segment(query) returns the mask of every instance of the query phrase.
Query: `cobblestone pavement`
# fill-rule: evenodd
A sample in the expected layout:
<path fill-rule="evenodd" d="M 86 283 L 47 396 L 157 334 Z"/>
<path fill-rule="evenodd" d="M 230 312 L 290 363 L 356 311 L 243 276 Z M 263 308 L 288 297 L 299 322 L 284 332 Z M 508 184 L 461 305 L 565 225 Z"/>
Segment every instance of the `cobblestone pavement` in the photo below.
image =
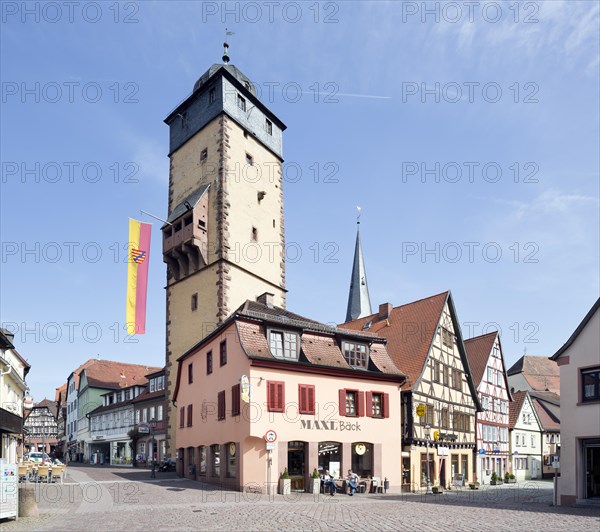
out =
<path fill-rule="evenodd" d="M 223 491 L 195 482 L 175 478 L 174 474 L 157 473 L 157 480 L 150 480 L 150 471 L 112 468 L 71 467 L 65 484 L 34 485 L 40 516 L 0 522 L 0 531 L 28 530 L 205 530 L 417 530 L 421 531 L 460 530 L 489 531 L 542 529 L 548 531 L 600 530 L 600 510 L 585 508 L 556 508 L 551 506 L 552 484 L 548 482 L 534 482 L 502 486 L 485 486 L 480 490 L 458 489 L 439 495 L 410 494 L 402 495 L 387 494 L 383 495 L 358 494 L 352 498 L 344 495 L 329 496 L 292 493 L 289 497 Z"/>

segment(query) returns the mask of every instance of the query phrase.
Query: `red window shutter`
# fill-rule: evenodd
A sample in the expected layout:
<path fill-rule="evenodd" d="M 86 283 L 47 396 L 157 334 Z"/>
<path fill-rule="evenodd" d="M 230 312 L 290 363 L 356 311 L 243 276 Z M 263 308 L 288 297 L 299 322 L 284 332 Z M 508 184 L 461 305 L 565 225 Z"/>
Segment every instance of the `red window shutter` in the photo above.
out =
<path fill-rule="evenodd" d="M 358 410 L 357 408 L 358 414 L 358 416 L 361 417 L 365 415 L 365 410 L 364 406 L 365 400 L 365 396 L 364 392 L 359 391 L 357 394 Z"/>
<path fill-rule="evenodd" d="M 299 400 L 299 412 L 302 413 L 306 413 L 307 411 L 307 387 L 304 385 L 299 384 L 298 388 Z"/>
<path fill-rule="evenodd" d="M 389 394 L 385 392 L 382 396 L 383 405 L 382 406 L 383 417 L 385 418 L 389 418 Z"/>
<path fill-rule="evenodd" d="M 339 392 L 339 415 L 342 416 L 346 416 L 346 389 L 340 389 Z"/>
<path fill-rule="evenodd" d="M 275 381 L 267 381 L 267 407 L 268 411 L 283 411 L 285 398 L 284 397 L 284 383 Z"/>
<path fill-rule="evenodd" d="M 225 419 L 226 415 L 226 414 L 225 391 L 222 391 L 218 392 L 218 420 L 220 420 Z"/>
<path fill-rule="evenodd" d="M 274 409 L 275 387 L 275 383 L 269 381 L 268 383 L 267 381 L 267 410 L 269 411 L 273 411 Z"/>
<path fill-rule="evenodd" d="M 307 413 L 314 414 L 315 412 L 315 387 L 313 386 L 308 386 L 306 387 L 307 395 Z"/>
<path fill-rule="evenodd" d="M 232 416 L 236 416 L 240 414 L 241 398 L 241 391 L 240 384 L 237 384 L 232 387 Z"/>
<path fill-rule="evenodd" d="M 372 393 L 373 392 L 370 391 L 366 392 L 366 413 L 367 417 L 373 417 L 373 410 L 372 397 Z"/>
<path fill-rule="evenodd" d="M 185 421 L 185 407 L 180 407 L 180 427 L 184 427 Z"/>
<path fill-rule="evenodd" d="M 279 382 L 281 383 L 277 383 L 277 408 L 280 412 L 284 410 L 285 403 L 284 390 L 284 383 Z"/>
<path fill-rule="evenodd" d="M 193 405 L 189 404 L 191 405 L 188 405 L 187 422 L 187 426 L 190 427 L 192 426 L 193 418 Z"/>

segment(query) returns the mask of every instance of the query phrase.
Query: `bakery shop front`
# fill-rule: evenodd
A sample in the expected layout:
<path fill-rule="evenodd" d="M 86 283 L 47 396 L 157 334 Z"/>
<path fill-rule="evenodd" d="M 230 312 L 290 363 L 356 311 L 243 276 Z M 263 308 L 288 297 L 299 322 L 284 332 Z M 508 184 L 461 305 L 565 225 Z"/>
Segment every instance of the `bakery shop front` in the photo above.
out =
<path fill-rule="evenodd" d="M 175 399 L 178 416 L 177 425 L 178 471 L 181 476 L 244 491 L 274 492 L 281 476 L 289 477 L 292 490 L 302 491 L 310 489 L 312 473 L 328 470 L 337 478 L 344 478 L 350 468 L 363 479 L 388 479 L 392 490 L 401 486 L 401 451 L 400 388 L 406 379 L 388 357 L 385 339 L 365 333 L 337 329 L 262 303 L 248 301 L 215 331 L 179 358 Z"/>

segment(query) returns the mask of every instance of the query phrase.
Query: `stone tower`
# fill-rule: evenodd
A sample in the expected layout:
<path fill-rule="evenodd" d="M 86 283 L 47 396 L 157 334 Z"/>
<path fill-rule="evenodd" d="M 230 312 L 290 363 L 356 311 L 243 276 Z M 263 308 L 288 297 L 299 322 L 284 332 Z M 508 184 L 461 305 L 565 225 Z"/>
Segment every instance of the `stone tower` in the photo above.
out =
<path fill-rule="evenodd" d="M 163 227 L 163 258 L 167 265 L 166 308 L 166 366 L 168 401 L 168 421 L 167 444 L 172 457 L 176 448 L 174 444 L 177 411 L 171 401 L 176 380 L 177 358 L 202 339 L 247 299 L 255 300 L 264 293 L 270 293 L 274 305 L 285 307 L 284 220 L 282 180 L 282 134 L 286 127 L 258 98 L 252 82 L 237 68 L 230 64 L 225 44 L 224 64 L 213 64 L 197 81 L 190 96 L 173 110 L 165 120 L 170 129 L 170 166 L 167 222 Z"/>

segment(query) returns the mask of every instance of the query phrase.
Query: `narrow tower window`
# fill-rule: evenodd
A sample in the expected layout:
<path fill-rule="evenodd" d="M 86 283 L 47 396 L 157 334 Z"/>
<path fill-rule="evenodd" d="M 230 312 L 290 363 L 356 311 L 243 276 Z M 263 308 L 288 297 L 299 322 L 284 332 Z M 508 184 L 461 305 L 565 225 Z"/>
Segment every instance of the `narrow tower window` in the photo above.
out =
<path fill-rule="evenodd" d="M 253 161 L 253 156 L 247 153 L 246 154 L 246 163 L 251 166 L 253 165 L 254 159 Z"/>
<path fill-rule="evenodd" d="M 252 239 L 253 241 L 257 241 L 258 239 L 258 231 L 256 227 L 252 227 Z"/>
<path fill-rule="evenodd" d="M 208 152 L 207 148 L 206 148 L 202 150 L 200 158 L 200 162 L 203 163 L 207 160 L 207 156 Z"/>
<path fill-rule="evenodd" d="M 269 119 L 265 119 L 265 129 L 267 133 L 267 134 L 272 135 L 272 123 Z"/>
<path fill-rule="evenodd" d="M 238 94 L 237 102 L 238 108 L 245 112 L 246 110 L 246 100 L 242 96 Z"/>
<path fill-rule="evenodd" d="M 216 90 L 215 88 L 211 88 L 209 91 L 209 105 L 215 102 L 216 100 Z"/>
<path fill-rule="evenodd" d="M 191 297 L 191 310 L 193 311 L 197 310 L 198 306 L 198 295 L 197 293 L 193 293 Z"/>

